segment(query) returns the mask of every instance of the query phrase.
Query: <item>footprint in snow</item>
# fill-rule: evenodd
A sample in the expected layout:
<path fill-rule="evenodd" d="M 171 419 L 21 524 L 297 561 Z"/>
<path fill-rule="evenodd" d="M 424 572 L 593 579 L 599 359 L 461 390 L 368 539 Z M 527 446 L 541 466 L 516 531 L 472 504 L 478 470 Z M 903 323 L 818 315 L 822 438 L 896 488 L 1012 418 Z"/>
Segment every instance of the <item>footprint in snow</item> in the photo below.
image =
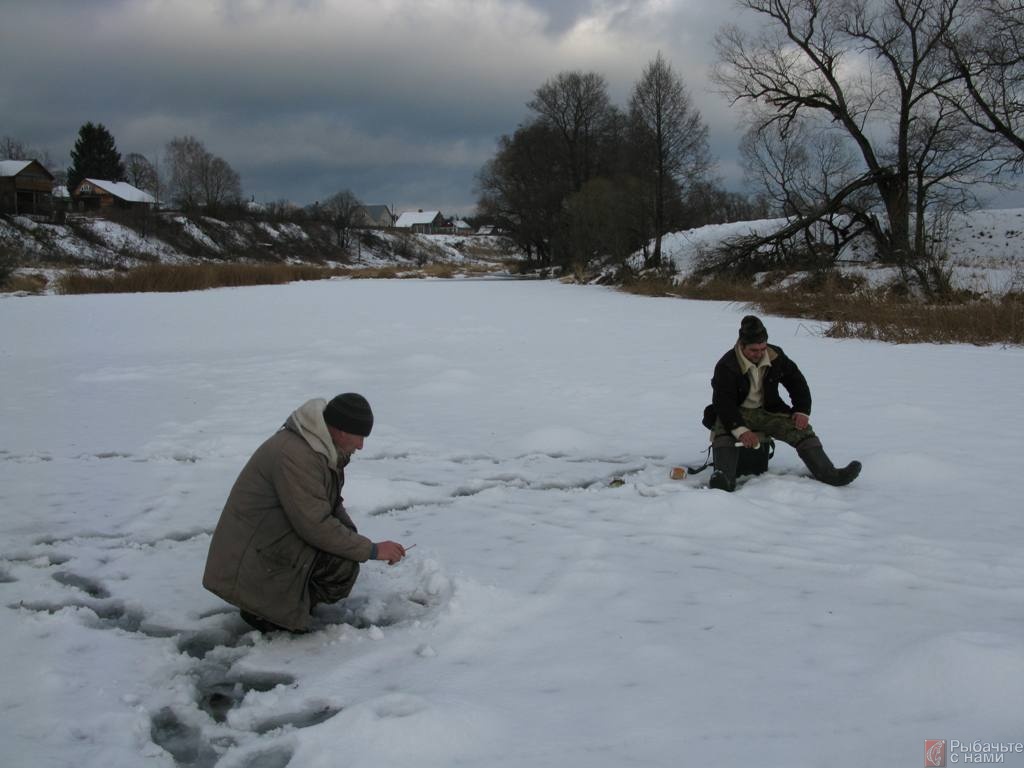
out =
<path fill-rule="evenodd" d="M 152 716 L 150 734 L 152 741 L 170 754 L 178 766 L 188 766 L 192 768 L 213 768 L 220 756 L 210 743 L 203 738 L 199 727 L 184 722 L 172 708 L 165 707 Z"/>
<path fill-rule="evenodd" d="M 65 586 L 73 588 L 84 592 L 91 597 L 99 599 L 105 599 L 110 597 L 110 592 L 101 584 L 97 581 L 87 577 L 72 573 L 61 571 L 53 574 L 52 578 L 59 583 Z"/>

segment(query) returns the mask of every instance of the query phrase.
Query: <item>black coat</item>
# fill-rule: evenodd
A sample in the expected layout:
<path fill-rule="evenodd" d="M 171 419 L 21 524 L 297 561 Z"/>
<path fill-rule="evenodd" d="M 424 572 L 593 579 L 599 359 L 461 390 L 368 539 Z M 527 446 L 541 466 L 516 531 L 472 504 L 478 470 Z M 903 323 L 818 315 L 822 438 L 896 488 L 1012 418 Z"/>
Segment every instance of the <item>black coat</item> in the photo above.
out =
<path fill-rule="evenodd" d="M 724 354 L 715 366 L 712 382 L 713 395 L 711 404 L 705 409 L 702 424 L 709 429 L 713 429 L 717 417 L 728 431 L 745 425 L 739 407 L 749 395 L 750 379 L 741 371 L 735 347 Z M 787 357 L 780 347 L 768 345 L 768 354 L 772 364 L 765 371 L 763 384 L 764 400 L 764 409 L 770 412 L 788 414 L 798 412 L 810 415 L 811 407 L 811 397 L 809 387 L 804 376 L 795 363 Z M 793 405 L 787 404 L 778 393 L 780 384 L 787 390 Z"/>

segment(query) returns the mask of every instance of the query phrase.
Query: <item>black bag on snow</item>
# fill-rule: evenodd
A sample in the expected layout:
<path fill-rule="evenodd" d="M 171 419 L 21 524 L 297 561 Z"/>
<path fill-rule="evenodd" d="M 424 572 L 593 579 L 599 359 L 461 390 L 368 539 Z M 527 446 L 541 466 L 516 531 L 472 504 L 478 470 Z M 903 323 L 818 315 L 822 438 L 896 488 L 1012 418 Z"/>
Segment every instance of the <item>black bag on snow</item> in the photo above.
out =
<path fill-rule="evenodd" d="M 739 448 L 739 457 L 737 465 L 736 476 L 753 475 L 759 475 L 767 471 L 769 460 L 774 456 L 775 446 L 773 438 L 767 436 L 757 448 Z"/>

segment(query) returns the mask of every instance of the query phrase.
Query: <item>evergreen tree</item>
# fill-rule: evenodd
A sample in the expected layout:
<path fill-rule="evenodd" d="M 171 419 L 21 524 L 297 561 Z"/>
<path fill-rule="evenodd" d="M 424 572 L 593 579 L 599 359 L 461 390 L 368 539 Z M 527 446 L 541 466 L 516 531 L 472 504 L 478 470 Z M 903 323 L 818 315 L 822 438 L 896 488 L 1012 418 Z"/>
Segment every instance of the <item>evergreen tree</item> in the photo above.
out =
<path fill-rule="evenodd" d="M 87 177 L 112 181 L 124 181 L 126 177 L 125 167 L 120 154 L 117 150 L 114 138 L 104 125 L 87 122 L 80 129 L 77 141 L 71 153 L 72 165 L 68 172 L 67 186 L 70 191 L 75 190 L 80 182 Z"/>

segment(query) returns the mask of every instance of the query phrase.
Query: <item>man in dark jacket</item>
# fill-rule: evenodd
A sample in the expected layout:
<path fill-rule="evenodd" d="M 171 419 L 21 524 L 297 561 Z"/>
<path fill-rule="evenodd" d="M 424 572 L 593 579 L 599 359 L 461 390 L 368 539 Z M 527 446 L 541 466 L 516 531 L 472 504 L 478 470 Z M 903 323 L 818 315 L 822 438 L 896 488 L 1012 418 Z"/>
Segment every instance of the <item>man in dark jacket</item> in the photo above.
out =
<path fill-rule="evenodd" d="M 359 564 L 368 560 L 383 560 L 394 565 L 406 555 L 403 545 L 390 541 L 375 543 L 359 533 L 344 507 L 340 492 L 344 482 L 344 468 L 372 430 L 373 414 L 367 401 L 359 394 L 345 393 L 329 401 L 312 399 L 292 413 L 284 425 L 259 447 L 242 470 L 229 495 L 211 541 L 203 582 L 205 587 L 241 610 L 242 618 L 257 629 L 302 631 L 308 628 L 311 610 L 318 602 L 333 603 L 349 595 L 359 573 Z"/>
<path fill-rule="evenodd" d="M 811 397 L 807 382 L 797 365 L 777 346 L 767 344 L 767 330 L 759 318 L 751 315 L 742 319 L 736 345 L 722 356 L 716 365 L 712 380 L 713 400 L 704 413 L 703 425 L 713 431 L 712 442 L 714 470 L 710 480 L 710 487 L 728 491 L 734 491 L 740 448 L 757 448 L 760 440 L 759 433 L 792 445 L 816 479 L 831 485 L 842 486 L 852 482 L 861 471 L 861 463 L 855 460 L 842 469 L 835 468 L 810 425 Z M 778 393 L 780 384 L 788 393 L 793 405 L 787 404 Z"/>

